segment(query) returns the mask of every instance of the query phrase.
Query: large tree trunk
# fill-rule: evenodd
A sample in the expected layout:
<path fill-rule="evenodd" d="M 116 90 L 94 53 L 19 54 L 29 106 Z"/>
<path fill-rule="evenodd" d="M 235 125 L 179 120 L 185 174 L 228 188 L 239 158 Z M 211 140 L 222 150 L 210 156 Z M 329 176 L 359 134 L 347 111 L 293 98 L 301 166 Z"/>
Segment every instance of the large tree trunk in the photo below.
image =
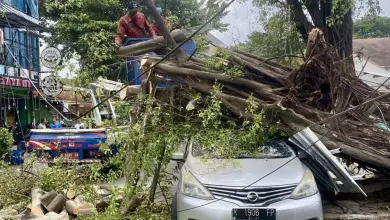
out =
<path fill-rule="evenodd" d="M 330 26 L 327 23 L 327 18 L 332 15 L 332 9 L 334 0 L 308 0 L 304 1 L 300 0 L 287 0 L 291 14 L 297 28 L 306 43 L 308 40 L 308 33 L 315 27 L 320 28 L 324 33 L 325 40 L 332 45 L 337 47 L 340 55 L 342 59 L 347 58 L 345 70 L 349 70 L 347 74 L 354 74 L 353 68 L 350 68 L 354 60 L 350 59 L 353 52 L 352 41 L 353 30 L 352 9 L 351 9 L 344 15 L 340 23 L 334 22 L 336 23 Z M 311 18 L 309 21 L 305 13 L 305 9 L 307 10 Z"/>
<path fill-rule="evenodd" d="M 174 49 L 177 45 L 174 39 L 168 29 L 165 25 L 163 19 L 157 10 L 156 6 L 152 0 L 143 0 L 143 3 L 147 6 L 149 11 L 151 15 L 155 21 L 158 28 L 161 32 L 163 36 L 171 50 Z M 177 57 L 178 63 L 182 64 L 184 63 L 186 59 L 186 55 L 185 54 L 181 49 L 177 49 L 174 53 Z"/>

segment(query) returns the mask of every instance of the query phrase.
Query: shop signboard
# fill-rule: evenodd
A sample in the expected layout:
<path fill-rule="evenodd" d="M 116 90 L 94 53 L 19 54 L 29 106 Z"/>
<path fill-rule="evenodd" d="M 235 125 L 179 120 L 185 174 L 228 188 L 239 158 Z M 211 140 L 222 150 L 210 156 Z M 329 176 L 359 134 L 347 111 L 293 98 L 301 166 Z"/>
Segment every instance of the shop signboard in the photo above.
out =
<path fill-rule="evenodd" d="M 52 47 L 47 47 L 49 48 L 44 49 L 41 54 L 41 61 L 44 66 L 48 68 L 53 68 L 57 67 L 60 63 L 62 59 L 62 56 L 60 51 L 56 48 Z"/>
<path fill-rule="evenodd" d="M 3 88 L 12 87 L 13 89 L 16 88 L 22 88 L 27 89 L 34 90 L 34 86 L 32 85 L 31 81 L 25 78 L 0 75 L 0 87 Z M 36 85 L 37 85 L 34 81 L 33 83 Z"/>
<path fill-rule="evenodd" d="M 52 75 L 45 77 L 42 81 L 42 90 L 45 95 L 54 97 L 59 95 L 62 91 L 63 90 L 63 86 L 61 82 L 56 76 Z"/>
<path fill-rule="evenodd" d="M 3 88 L 11 87 L 12 85 L 12 88 L 21 88 L 33 90 L 35 89 L 32 83 L 38 88 L 39 88 L 39 81 L 37 77 L 31 78 L 31 82 L 28 78 L 28 73 L 29 72 L 24 69 L 13 67 L 8 67 L 8 65 L 6 69 L 5 65 L 0 65 L 0 87 Z M 39 74 L 38 73 L 34 72 L 34 76 Z M 31 75 L 33 75 L 33 72 L 31 72 Z"/>

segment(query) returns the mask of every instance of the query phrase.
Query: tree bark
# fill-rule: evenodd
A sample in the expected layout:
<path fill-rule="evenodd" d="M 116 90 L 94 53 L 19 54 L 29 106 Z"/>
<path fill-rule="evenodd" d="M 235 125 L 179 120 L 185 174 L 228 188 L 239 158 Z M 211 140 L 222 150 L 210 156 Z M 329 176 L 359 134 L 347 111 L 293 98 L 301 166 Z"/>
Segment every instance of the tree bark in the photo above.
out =
<path fill-rule="evenodd" d="M 75 215 L 74 210 L 77 208 L 78 204 L 76 204 L 76 202 L 72 200 L 68 200 L 67 202 L 66 200 L 65 207 L 66 210 L 69 214 L 74 215 Z"/>
<path fill-rule="evenodd" d="M 131 202 L 127 204 L 125 209 L 123 210 L 122 215 L 124 217 L 125 217 L 130 214 L 130 213 L 135 211 L 141 204 L 145 199 L 145 197 L 147 196 L 143 195 L 140 197 L 135 197 L 130 201 Z"/>
<path fill-rule="evenodd" d="M 328 16 L 336 16 L 332 14 L 333 0 L 308 0 L 304 1 L 296 0 L 287 0 L 287 3 L 292 14 L 292 18 L 294 21 L 296 26 L 305 42 L 309 41 L 308 40 L 308 33 L 315 27 L 320 28 L 324 33 L 325 40 L 332 45 L 337 47 L 340 55 L 343 58 L 348 58 L 348 66 L 343 70 L 350 70 L 351 60 L 349 58 L 353 53 L 352 38 L 353 40 L 353 29 L 352 8 L 344 15 L 342 15 L 341 24 L 339 24 L 336 22 L 330 26 L 326 24 Z M 305 3 L 305 7 L 309 14 L 311 18 L 311 23 L 305 14 L 302 3 L 303 1 Z"/>
<path fill-rule="evenodd" d="M 32 201 L 30 209 L 31 209 L 31 213 L 32 213 L 37 216 L 41 216 L 44 215 L 44 214 L 41 207 L 41 197 L 44 193 L 41 189 L 37 188 L 32 190 L 31 195 Z"/>
<path fill-rule="evenodd" d="M 288 72 L 290 72 L 294 69 L 292 67 L 286 66 L 282 64 L 266 59 L 262 57 L 251 54 L 247 52 L 235 49 L 232 50 L 237 53 L 238 53 L 253 59 L 270 65 L 274 67 L 276 67 Z"/>
<path fill-rule="evenodd" d="M 155 50 L 164 48 L 168 46 L 169 46 L 163 37 L 157 37 L 157 38 L 131 45 L 125 46 L 120 47 L 117 52 L 119 56 L 125 57 L 128 56 L 136 56 L 144 54 Z M 178 30 L 174 30 L 176 31 L 173 31 L 171 36 L 178 42 L 183 42 L 186 38 L 186 37 L 182 31 Z"/>
<path fill-rule="evenodd" d="M 305 42 L 307 42 L 308 38 L 308 32 L 312 29 L 314 28 L 313 24 L 309 21 L 304 12 L 303 9 L 301 2 L 298 0 L 287 0 L 287 2 L 290 8 L 290 10 L 292 13 L 292 18 L 294 21 L 296 26 Z"/>
<path fill-rule="evenodd" d="M 262 99 L 272 101 L 277 101 L 283 98 L 272 93 L 272 88 L 268 85 L 246 79 L 241 78 L 233 79 L 231 77 L 214 73 L 207 72 L 190 69 L 178 67 L 161 63 L 154 67 L 154 68 L 159 71 L 163 73 L 182 76 L 184 75 L 202 78 L 212 80 L 218 80 L 223 82 L 240 86 L 248 87 L 261 97 Z M 148 61 L 146 65 L 153 66 L 153 61 Z"/>
<path fill-rule="evenodd" d="M 161 31 L 162 35 L 166 41 L 168 46 L 171 50 L 175 48 L 177 45 L 174 39 L 168 29 L 165 25 L 163 20 L 156 7 L 153 1 L 151 0 L 143 0 L 143 2 L 148 8 L 151 15 L 155 21 L 158 28 Z M 184 64 L 186 60 L 186 56 L 184 52 L 179 48 L 174 52 L 176 56 L 180 65 Z"/>
<path fill-rule="evenodd" d="M 60 213 L 66 202 L 66 199 L 64 195 L 60 194 L 58 194 L 53 200 L 46 208 L 49 212 L 51 212 Z"/>
<path fill-rule="evenodd" d="M 162 164 L 165 156 L 166 150 L 166 146 L 165 143 L 163 147 L 162 145 L 160 151 L 157 161 L 157 165 L 154 171 L 153 179 L 152 182 L 150 192 L 149 201 L 150 203 L 154 202 L 156 192 L 159 181 Z"/>

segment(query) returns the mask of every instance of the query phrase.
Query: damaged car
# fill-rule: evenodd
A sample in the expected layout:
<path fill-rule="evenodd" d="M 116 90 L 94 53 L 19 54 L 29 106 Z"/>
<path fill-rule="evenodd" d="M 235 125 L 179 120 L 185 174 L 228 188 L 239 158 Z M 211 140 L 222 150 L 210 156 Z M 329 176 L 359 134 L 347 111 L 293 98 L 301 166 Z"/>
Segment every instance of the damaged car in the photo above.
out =
<path fill-rule="evenodd" d="M 228 159 L 210 156 L 213 152 L 207 152 L 199 142 L 190 140 L 180 153 L 176 153 L 172 159 L 180 164 L 180 176 L 177 186 L 177 190 L 172 202 L 172 220 L 224 220 L 228 219 L 237 220 L 318 220 L 323 219 L 323 213 L 321 197 L 317 181 L 321 181 L 321 185 L 331 185 L 336 194 L 338 190 L 336 184 L 341 178 L 344 184 L 351 184 L 355 187 L 357 192 L 363 192 L 345 171 L 335 170 L 337 161 L 324 157 L 322 162 L 317 160 L 320 156 L 318 152 L 320 141 L 313 141 L 312 133 L 306 132 L 295 136 L 284 142 L 273 141 L 263 146 L 259 146 L 260 150 L 258 154 L 252 155 L 237 155 L 232 162 L 217 168 L 209 165 L 224 164 Z M 206 154 L 209 156 L 204 160 Z M 328 177 L 326 181 L 322 180 Z"/>
<path fill-rule="evenodd" d="M 187 146 L 182 158 L 176 157 L 176 161 L 181 158 L 184 163 L 182 167 L 176 194 L 173 200 L 172 215 L 174 219 L 182 220 L 227 219 L 244 220 L 248 219 L 254 220 L 301 219 L 323 219 L 321 198 L 313 173 L 297 158 L 293 149 L 286 143 L 275 143 L 264 146 L 258 155 L 238 155 L 236 159 L 239 163 L 238 167 L 227 165 L 212 171 L 208 164 L 225 163 L 222 158 L 208 159 L 206 164 L 202 159 L 203 154 L 202 145 L 194 141 Z M 259 181 L 264 175 L 265 177 Z"/>

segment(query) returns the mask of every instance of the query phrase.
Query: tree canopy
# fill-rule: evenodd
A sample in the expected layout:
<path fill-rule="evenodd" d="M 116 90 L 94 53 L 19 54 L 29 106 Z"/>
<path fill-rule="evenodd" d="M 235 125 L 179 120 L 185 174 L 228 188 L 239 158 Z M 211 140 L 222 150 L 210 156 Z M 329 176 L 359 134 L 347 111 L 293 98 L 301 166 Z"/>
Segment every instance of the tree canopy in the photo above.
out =
<path fill-rule="evenodd" d="M 40 0 L 40 16 L 44 20 L 51 31 L 49 36 L 44 39 L 52 46 L 63 45 L 62 52 L 67 59 L 74 57 L 79 61 L 81 69 L 77 73 L 77 79 L 80 84 L 84 84 L 100 76 L 115 80 L 119 79 L 126 80 L 127 78 L 126 69 L 124 61 L 116 55 L 116 50 L 113 44 L 113 39 L 116 33 L 117 25 L 118 20 L 126 13 L 126 7 L 127 0 Z M 156 5 L 163 8 L 166 14 L 172 17 L 176 17 L 179 24 L 185 27 L 190 27 L 200 25 L 219 9 L 224 4 L 223 0 L 216 1 L 210 0 L 201 1 L 181 0 L 157 0 Z M 227 26 L 222 24 L 219 19 L 214 24 L 216 28 L 222 29 Z"/>
<path fill-rule="evenodd" d="M 286 54 L 291 55 L 301 56 L 305 47 L 304 43 L 299 34 L 296 28 L 288 15 L 285 11 L 280 11 L 280 13 L 273 15 L 268 18 L 263 18 L 261 21 L 263 29 L 262 31 L 258 31 L 251 33 L 248 37 L 248 41 L 238 46 L 240 48 L 251 53 L 260 54 L 266 57 L 274 57 L 281 56 Z M 289 57 L 282 57 L 278 61 L 282 62 L 286 62 L 290 64 L 294 61 L 297 61 L 291 56 Z"/>
<path fill-rule="evenodd" d="M 366 16 L 356 21 L 354 27 L 355 31 L 354 34 L 354 38 L 364 39 L 367 38 L 375 38 L 386 37 L 390 37 L 390 19 L 389 17 L 377 16 Z"/>

